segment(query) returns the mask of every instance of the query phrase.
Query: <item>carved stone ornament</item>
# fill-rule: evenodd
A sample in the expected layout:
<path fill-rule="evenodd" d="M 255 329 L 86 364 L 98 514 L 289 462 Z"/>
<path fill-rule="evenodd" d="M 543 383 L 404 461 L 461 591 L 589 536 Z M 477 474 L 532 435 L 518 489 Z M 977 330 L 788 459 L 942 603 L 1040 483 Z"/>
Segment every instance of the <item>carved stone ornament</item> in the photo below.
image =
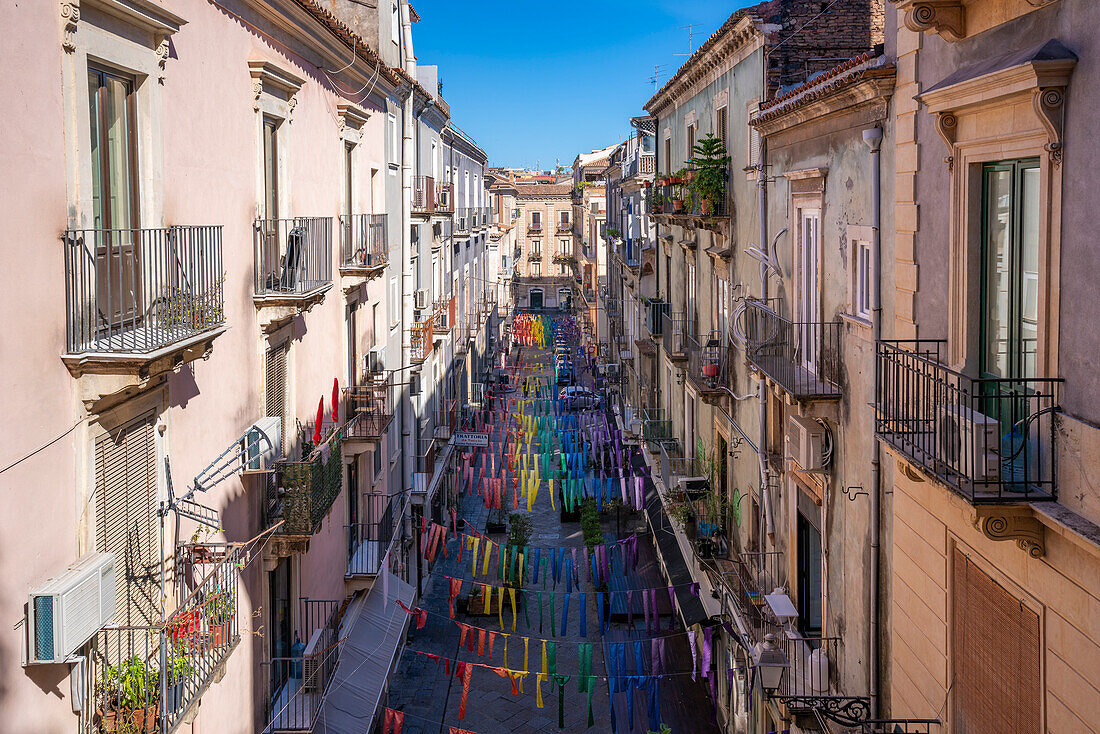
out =
<path fill-rule="evenodd" d="M 1018 547 L 1034 559 L 1042 558 L 1045 554 L 1044 531 L 1043 525 L 1031 514 L 1031 510 L 1027 508 L 983 507 L 976 508 L 974 523 L 984 536 L 995 541 L 1015 541 Z"/>
<path fill-rule="evenodd" d="M 261 107 L 260 101 L 263 91 L 263 84 L 262 79 L 254 78 L 252 82 L 252 90 L 254 98 L 254 111 L 259 111 Z"/>
<path fill-rule="evenodd" d="M 156 49 L 156 53 L 159 70 L 158 76 L 160 81 L 165 80 L 165 67 L 170 54 L 170 45 L 168 37 L 164 37 L 160 41 Z"/>
<path fill-rule="evenodd" d="M 948 166 L 949 171 L 953 169 L 954 158 L 957 127 L 957 116 L 952 112 L 944 112 L 936 115 L 935 120 L 935 126 L 936 130 L 947 146 L 949 155 L 944 159 Z"/>
<path fill-rule="evenodd" d="M 905 11 L 904 23 L 907 28 L 915 32 L 930 32 L 938 35 L 949 41 L 957 41 L 965 38 L 965 8 L 962 0 L 916 0 L 910 3 L 901 5 Z"/>
<path fill-rule="evenodd" d="M 62 45 L 64 50 L 68 52 L 73 52 L 76 48 L 76 44 L 73 35 L 77 29 L 80 16 L 79 0 L 62 0 L 60 3 L 60 12 L 63 23 L 63 36 Z"/>
<path fill-rule="evenodd" d="M 1044 146 L 1050 156 L 1051 160 L 1055 165 L 1060 164 L 1062 157 L 1063 116 L 1065 97 L 1065 87 L 1041 87 L 1033 92 L 1032 100 L 1034 109 L 1048 136 L 1048 143 Z"/>

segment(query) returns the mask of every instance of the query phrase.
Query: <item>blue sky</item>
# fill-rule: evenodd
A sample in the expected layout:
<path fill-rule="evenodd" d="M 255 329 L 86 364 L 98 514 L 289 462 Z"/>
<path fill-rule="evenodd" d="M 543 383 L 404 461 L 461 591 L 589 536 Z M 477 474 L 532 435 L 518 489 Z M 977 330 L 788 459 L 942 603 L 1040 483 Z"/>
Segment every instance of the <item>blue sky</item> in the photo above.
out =
<path fill-rule="evenodd" d="M 697 48 L 734 10 L 753 3 L 742 0 L 552 0 L 548 2 L 481 0 L 413 0 L 421 21 L 413 27 L 414 47 L 419 63 L 439 65 L 444 97 L 451 106 L 453 121 L 476 139 L 489 156 L 491 165 L 525 166 L 552 169 L 557 158 L 567 167 L 577 154 L 618 142 L 629 133 L 629 118 L 639 114 L 655 88 L 649 80 L 655 64 L 665 64 L 658 86 L 687 59 L 688 30 L 680 27 L 695 23 L 693 48 Z"/>

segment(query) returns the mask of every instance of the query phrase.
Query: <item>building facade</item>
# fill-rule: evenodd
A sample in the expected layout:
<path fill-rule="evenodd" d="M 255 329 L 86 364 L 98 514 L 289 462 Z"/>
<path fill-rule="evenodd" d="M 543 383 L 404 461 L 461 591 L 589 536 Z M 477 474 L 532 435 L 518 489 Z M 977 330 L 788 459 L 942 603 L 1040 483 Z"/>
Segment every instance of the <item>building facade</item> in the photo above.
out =
<path fill-rule="evenodd" d="M 573 209 L 571 199 L 572 186 L 567 183 L 516 183 L 517 223 L 518 227 L 512 283 L 513 302 L 517 307 L 535 310 L 551 308 L 571 309 L 574 301 L 577 263 L 573 248 Z"/>

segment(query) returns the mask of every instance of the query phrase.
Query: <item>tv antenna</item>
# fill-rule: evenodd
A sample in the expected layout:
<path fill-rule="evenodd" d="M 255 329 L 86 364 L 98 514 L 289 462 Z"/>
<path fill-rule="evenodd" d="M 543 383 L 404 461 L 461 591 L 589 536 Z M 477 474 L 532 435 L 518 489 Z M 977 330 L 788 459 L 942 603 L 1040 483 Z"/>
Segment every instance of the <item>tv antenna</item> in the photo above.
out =
<path fill-rule="evenodd" d="M 656 91 L 656 87 L 660 76 L 663 74 L 667 64 L 655 64 L 653 73 L 651 77 L 650 76 L 649 81 L 654 87 L 654 91 Z"/>
<path fill-rule="evenodd" d="M 688 52 L 685 54 L 673 54 L 677 56 L 691 56 L 694 52 L 694 47 L 693 43 L 694 35 L 694 28 L 698 27 L 702 27 L 702 24 L 688 24 L 679 28 L 682 30 L 688 30 Z"/>

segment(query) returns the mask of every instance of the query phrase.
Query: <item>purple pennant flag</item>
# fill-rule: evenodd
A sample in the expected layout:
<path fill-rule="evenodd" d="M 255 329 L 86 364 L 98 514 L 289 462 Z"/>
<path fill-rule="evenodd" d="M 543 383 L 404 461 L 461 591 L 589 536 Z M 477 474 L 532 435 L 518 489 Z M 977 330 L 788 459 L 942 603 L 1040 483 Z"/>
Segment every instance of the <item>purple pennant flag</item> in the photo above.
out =
<path fill-rule="evenodd" d="M 650 618 L 650 608 L 648 602 L 648 596 L 645 590 L 641 590 L 642 598 L 642 603 L 645 620 L 645 629 L 647 634 L 651 634 L 652 628 Z"/>
<path fill-rule="evenodd" d="M 675 611 L 676 607 L 675 590 L 673 585 L 668 586 L 668 591 L 672 613 L 670 615 L 668 629 L 669 632 L 673 631 L 674 627 L 674 623 L 676 616 Z"/>
<path fill-rule="evenodd" d="M 623 475 L 621 469 L 619 471 L 619 479 L 621 494 L 622 501 L 624 505 L 628 504 L 629 502 L 627 491 L 627 486 L 626 479 Z"/>
<path fill-rule="evenodd" d="M 692 681 L 696 681 L 697 671 L 697 651 L 695 641 L 695 630 L 689 630 L 687 633 L 689 645 L 692 657 L 693 664 L 692 671 Z"/>
<path fill-rule="evenodd" d="M 661 638 L 651 638 L 651 658 L 652 672 L 657 675 L 663 673 L 663 665 L 662 652 L 664 640 Z"/>
<path fill-rule="evenodd" d="M 643 509 L 644 501 L 644 482 L 642 476 L 634 476 L 634 508 L 639 511 Z"/>
<path fill-rule="evenodd" d="M 699 594 L 700 586 L 698 582 L 691 584 L 689 588 L 690 592 L 694 597 L 698 598 Z"/>

